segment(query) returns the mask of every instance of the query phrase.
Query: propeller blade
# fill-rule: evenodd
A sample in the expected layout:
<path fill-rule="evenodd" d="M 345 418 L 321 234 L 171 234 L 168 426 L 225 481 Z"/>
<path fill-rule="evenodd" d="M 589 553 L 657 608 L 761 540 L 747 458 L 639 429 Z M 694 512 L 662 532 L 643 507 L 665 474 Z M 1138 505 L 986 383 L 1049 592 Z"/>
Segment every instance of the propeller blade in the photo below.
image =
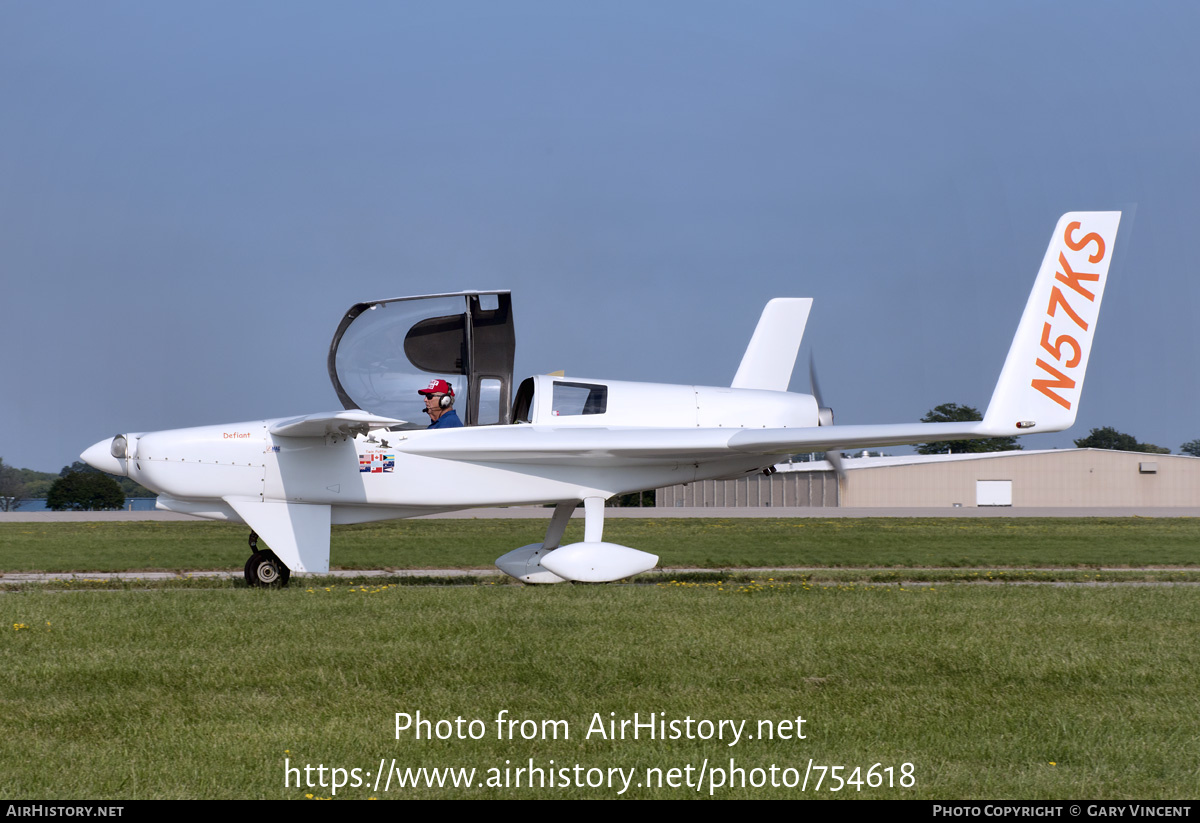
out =
<path fill-rule="evenodd" d="M 810 350 L 809 374 L 811 391 L 818 406 L 819 425 L 833 425 L 833 420 L 832 410 L 825 405 L 820 391 L 815 364 L 815 357 Z M 825 451 L 825 458 L 832 466 L 839 480 L 845 478 L 845 469 L 840 451 Z"/>
<path fill-rule="evenodd" d="M 815 365 L 815 355 L 810 351 L 809 369 L 810 385 L 813 395 L 816 400 L 819 408 L 824 405 L 819 387 Z"/>

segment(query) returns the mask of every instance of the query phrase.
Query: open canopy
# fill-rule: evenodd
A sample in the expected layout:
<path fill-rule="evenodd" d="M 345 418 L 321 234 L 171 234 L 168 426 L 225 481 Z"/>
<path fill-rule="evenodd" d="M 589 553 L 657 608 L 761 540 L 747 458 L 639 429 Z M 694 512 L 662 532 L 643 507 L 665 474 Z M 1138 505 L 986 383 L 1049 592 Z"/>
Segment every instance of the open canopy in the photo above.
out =
<path fill-rule="evenodd" d="M 456 396 L 455 408 L 466 426 L 511 422 L 511 390 L 515 341 L 509 291 L 474 291 L 388 299 L 354 304 L 344 316 L 332 340 L 328 358 L 329 376 L 344 407 L 407 421 L 408 427 L 423 428 L 429 423 L 424 413 L 425 403 L 417 392 L 438 377 L 449 381 Z"/>

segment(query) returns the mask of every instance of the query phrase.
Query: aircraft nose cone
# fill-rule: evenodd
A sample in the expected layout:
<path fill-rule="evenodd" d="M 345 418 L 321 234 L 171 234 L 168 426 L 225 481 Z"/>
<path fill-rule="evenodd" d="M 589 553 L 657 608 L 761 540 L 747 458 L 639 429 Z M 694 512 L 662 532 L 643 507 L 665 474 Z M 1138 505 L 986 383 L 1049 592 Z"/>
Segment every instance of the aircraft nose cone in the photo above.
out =
<path fill-rule="evenodd" d="M 108 473 L 120 476 L 127 476 L 127 470 L 124 460 L 112 456 L 112 447 L 114 438 L 108 438 L 93 445 L 84 451 L 80 456 L 82 461 L 95 468 Z"/>

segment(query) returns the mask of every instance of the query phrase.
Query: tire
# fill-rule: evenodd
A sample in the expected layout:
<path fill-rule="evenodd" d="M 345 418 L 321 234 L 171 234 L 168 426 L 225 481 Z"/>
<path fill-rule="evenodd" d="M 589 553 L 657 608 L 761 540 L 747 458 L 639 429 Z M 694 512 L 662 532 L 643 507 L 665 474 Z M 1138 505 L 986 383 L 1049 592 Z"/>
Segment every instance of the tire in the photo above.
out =
<path fill-rule="evenodd" d="M 290 577 L 290 570 L 271 550 L 255 551 L 248 560 L 244 569 L 244 576 L 247 583 L 250 587 L 277 588 L 287 587 Z"/>

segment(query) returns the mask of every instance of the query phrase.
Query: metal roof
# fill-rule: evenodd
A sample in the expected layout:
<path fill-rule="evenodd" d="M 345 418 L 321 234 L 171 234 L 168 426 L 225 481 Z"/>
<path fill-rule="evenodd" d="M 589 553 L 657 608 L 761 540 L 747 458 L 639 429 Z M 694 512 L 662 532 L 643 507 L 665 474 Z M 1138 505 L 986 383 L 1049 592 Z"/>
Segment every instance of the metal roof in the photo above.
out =
<path fill-rule="evenodd" d="M 843 469 L 850 470 L 948 462 L 1017 457 L 1050 454 L 1069 454 L 1088 451 L 1110 452 L 1121 454 L 1133 454 L 1154 459 L 1171 458 L 1200 459 L 1189 455 L 1180 455 L 1158 454 L 1102 449 L 1047 449 L 1045 450 L 1011 450 L 994 452 L 926 455 L 915 454 L 879 457 L 846 457 L 843 461 Z M 833 471 L 832 465 L 826 460 L 777 464 L 776 469 L 780 472 L 810 471 Z"/>

